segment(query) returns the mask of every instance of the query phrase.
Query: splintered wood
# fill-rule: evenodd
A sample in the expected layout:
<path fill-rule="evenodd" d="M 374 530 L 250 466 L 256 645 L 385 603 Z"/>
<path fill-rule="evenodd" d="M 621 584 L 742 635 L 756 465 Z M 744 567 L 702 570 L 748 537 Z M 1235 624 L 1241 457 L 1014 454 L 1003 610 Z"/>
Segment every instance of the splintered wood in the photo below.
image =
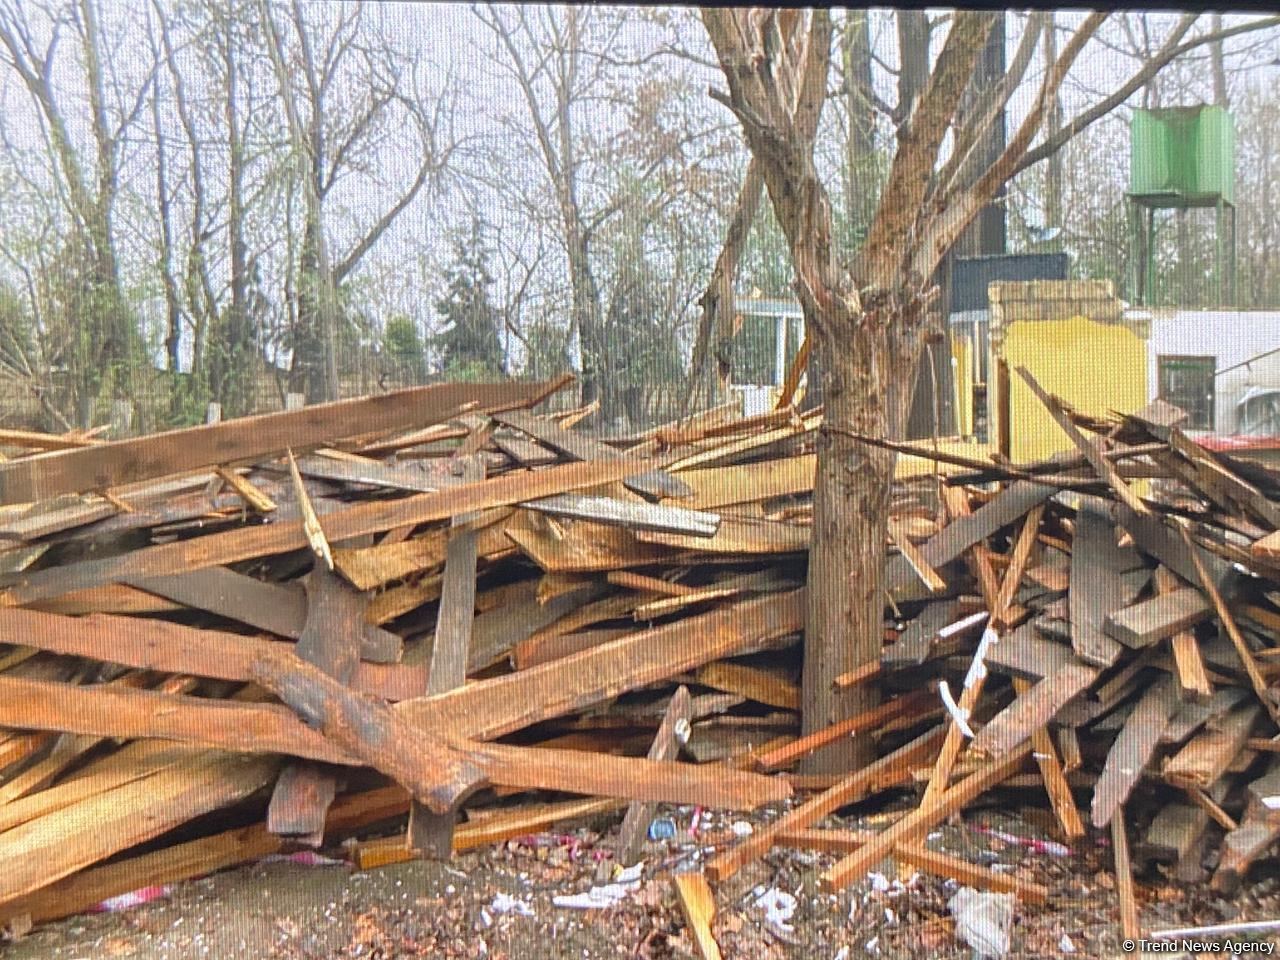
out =
<path fill-rule="evenodd" d="M 879 684 L 879 704 L 799 736 L 806 569 L 821 410 L 736 419 L 726 407 L 623 439 L 595 435 L 589 408 L 553 415 L 534 409 L 563 383 L 434 386 L 117 442 L 0 432 L 0 444 L 38 451 L 0 462 L 0 922 L 61 917 L 142 885 L 172 881 L 380 824 L 397 832 L 349 848 L 362 868 L 495 843 L 587 815 L 621 819 L 614 857 L 630 866 L 653 852 L 647 831 L 662 803 L 745 810 L 817 790 L 736 840 L 711 839 L 703 873 L 677 869 L 670 879 L 695 951 L 716 958 L 716 888 L 775 848 L 804 848 L 828 858 L 815 870 L 825 891 L 860 882 L 888 856 L 926 872 L 1041 904 L 1052 890 L 933 847 L 930 836 L 993 791 L 1025 789 L 1064 841 L 1096 828 L 1110 827 L 1124 931 L 1137 931 L 1136 876 L 1154 859 L 1193 879 L 1225 829 L 1214 888 L 1233 890 L 1280 837 L 1280 734 L 1275 685 L 1280 676 L 1280 474 L 1200 448 L 1162 416 L 1080 417 L 1027 378 L 1077 452 L 1023 466 L 855 436 L 909 452 L 884 532 L 886 615 L 883 654 L 834 679 L 837 688 Z M 796 774 L 803 757 L 848 737 L 868 738 L 879 759 L 841 776 Z M 871 797 L 881 809 L 882 830 L 830 828 L 822 820 Z M 255 804 L 260 824 L 228 830 L 216 811 Z M 931 456 L 948 468 L 923 475 Z"/>

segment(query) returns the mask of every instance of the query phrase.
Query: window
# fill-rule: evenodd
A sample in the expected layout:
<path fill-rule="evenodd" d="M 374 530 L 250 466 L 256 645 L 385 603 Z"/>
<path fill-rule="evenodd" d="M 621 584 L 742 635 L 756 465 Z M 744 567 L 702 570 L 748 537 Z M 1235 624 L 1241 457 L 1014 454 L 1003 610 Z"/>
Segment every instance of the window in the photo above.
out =
<path fill-rule="evenodd" d="M 1195 430 L 1212 430 L 1214 426 L 1214 405 L 1216 358 L 1211 356 L 1189 356 L 1163 355 L 1158 357 L 1158 375 L 1159 397 L 1183 410 L 1188 416 L 1187 428 Z"/>

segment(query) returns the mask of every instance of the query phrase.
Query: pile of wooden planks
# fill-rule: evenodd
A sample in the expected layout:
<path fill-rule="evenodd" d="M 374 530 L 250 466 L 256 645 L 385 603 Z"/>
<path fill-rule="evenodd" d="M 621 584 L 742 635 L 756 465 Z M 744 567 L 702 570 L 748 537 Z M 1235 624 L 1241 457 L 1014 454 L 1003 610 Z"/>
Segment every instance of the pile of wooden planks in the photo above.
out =
<path fill-rule="evenodd" d="M 1134 867 L 1191 882 L 1208 876 L 1218 892 L 1234 892 L 1253 863 L 1271 850 L 1280 832 L 1280 473 L 1204 450 L 1178 428 L 1181 412 L 1158 401 L 1139 414 L 1103 420 L 1078 415 L 1020 371 L 1077 449 L 1075 453 L 1037 464 L 996 464 L 939 453 L 969 472 L 951 475 L 940 492 L 951 521 L 915 551 L 889 560 L 888 584 L 897 594 L 903 629 L 874 671 L 889 688 L 938 679 L 949 711 L 943 723 L 848 775 L 709 862 L 705 874 L 720 883 L 776 845 L 797 846 L 840 855 L 819 877 L 827 891 L 860 879 L 887 856 L 971 885 L 1012 892 L 1031 902 L 1045 899 L 1045 888 L 943 856 L 920 845 L 927 833 L 993 786 L 1042 788 L 1064 840 L 1106 827 L 1114 850 L 1119 916 L 1125 938 L 1142 935 L 1133 877 Z M 879 834 L 813 829 L 826 815 L 877 792 L 914 785 L 924 788 L 917 802 Z M 938 580 L 946 587 L 921 601 L 922 585 Z"/>
<path fill-rule="evenodd" d="M 537 384 L 437 385 L 113 442 L 77 435 L 4 434 L 0 472 L 0 849 L 0 922 L 57 917 L 143 884 L 166 882 L 410 814 L 404 850 L 436 856 L 586 813 L 627 807 L 629 846 L 636 850 L 659 801 L 746 810 L 791 796 L 789 781 L 750 768 L 749 751 L 790 742 L 798 723 L 798 667 L 791 652 L 802 626 L 812 441 L 820 416 L 787 411 L 741 421 L 727 406 L 635 437 L 604 441 L 572 428 L 590 409 L 552 415 L 534 412 L 564 381 Z M 589 800 L 511 806 L 513 794 L 577 793 Z"/>
<path fill-rule="evenodd" d="M 1041 902 L 1045 888 L 928 848 L 932 827 L 994 787 L 1040 785 L 1066 839 L 1109 827 L 1127 879 L 1131 828 L 1134 862 L 1162 861 L 1191 877 L 1225 830 L 1213 883 L 1229 889 L 1280 834 L 1276 680 L 1280 667 L 1280 476 L 1197 447 L 1164 405 L 1105 421 L 1077 415 L 1028 379 L 1079 452 L 1024 466 L 967 457 L 948 444 L 903 445 L 886 546 L 886 625 L 884 655 L 835 681 L 881 686 L 879 706 L 800 738 L 800 651 L 818 412 L 783 410 L 742 420 L 726 406 L 627 438 L 600 439 L 573 426 L 593 411 L 536 412 L 562 384 L 442 384 L 113 443 L 86 437 L 0 436 L 0 779 L 0 922 L 62 916 L 143 884 L 163 883 L 409 816 L 405 834 L 361 849 L 361 863 L 444 855 L 590 813 L 624 810 L 616 855 L 634 863 L 657 802 L 750 809 L 806 789 L 815 794 L 707 863 L 708 878 L 719 883 L 778 844 L 839 854 L 820 879 L 829 890 L 859 879 L 889 854 L 924 870 Z M 918 799 L 880 834 L 814 829 L 826 815 L 883 790 Z M 800 759 L 849 735 L 874 737 L 882 758 L 841 778 L 791 773 Z M 699 930 L 715 894 L 702 880 L 681 881 L 680 901 Z"/>

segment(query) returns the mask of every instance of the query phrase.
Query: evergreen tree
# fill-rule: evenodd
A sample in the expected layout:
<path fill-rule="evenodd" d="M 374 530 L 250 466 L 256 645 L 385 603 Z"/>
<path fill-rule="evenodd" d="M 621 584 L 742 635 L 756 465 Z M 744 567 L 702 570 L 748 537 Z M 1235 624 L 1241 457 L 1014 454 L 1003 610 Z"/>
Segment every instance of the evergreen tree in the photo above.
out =
<path fill-rule="evenodd" d="M 436 308 L 448 326 L 432 338 L 432 343 L 441 355 L 444 373 L 448 378 L 466 380 L 491 379 L 503 375 L 503 353 L 499 336 L 501 313 L 489 298 L 493 278 L 489 270 L 489 252 L 483 242 L 479 219 L 473 221 L 469 236 L 454 244 L 454 259 L 446 295 L 436 303 Z"/>
<path fill-rule="evenodd" d="M 410 317 L 401 314 L 388 318 L 383 332 L 382 345 L 383 352 L 387 359 L 401 374 L 406 375 L 415 382 L 425 372 L 425 351 L 417 326 Z"/>

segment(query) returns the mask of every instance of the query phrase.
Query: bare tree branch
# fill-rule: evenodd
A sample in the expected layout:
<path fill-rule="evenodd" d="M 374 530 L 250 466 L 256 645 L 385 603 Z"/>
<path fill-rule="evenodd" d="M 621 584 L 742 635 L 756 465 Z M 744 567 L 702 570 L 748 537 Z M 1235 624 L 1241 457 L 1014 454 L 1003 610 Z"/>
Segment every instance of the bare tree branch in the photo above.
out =
<path fill-rule="evenodd" d="M 1075 136 L 1122 104 L 1170 62 L 1186 52 L 1209 43 L 1250 32 L 1280 25 L 1280 16 L 1260 18 L 1216 32 L 1205 33 L 1181 44 L 1176 43 L 1190 28 L 1196 18 L 1196 14 L 1187 14 L 1175 28 L 1166 42 L 1129 80 L 1109 96 L 1099 101 L 1064 124 L 1056 136 L 1043 142 L 1027 152 L 1013 170 L 1014 175 L 1041 161 L 1059 149 Z"/>

